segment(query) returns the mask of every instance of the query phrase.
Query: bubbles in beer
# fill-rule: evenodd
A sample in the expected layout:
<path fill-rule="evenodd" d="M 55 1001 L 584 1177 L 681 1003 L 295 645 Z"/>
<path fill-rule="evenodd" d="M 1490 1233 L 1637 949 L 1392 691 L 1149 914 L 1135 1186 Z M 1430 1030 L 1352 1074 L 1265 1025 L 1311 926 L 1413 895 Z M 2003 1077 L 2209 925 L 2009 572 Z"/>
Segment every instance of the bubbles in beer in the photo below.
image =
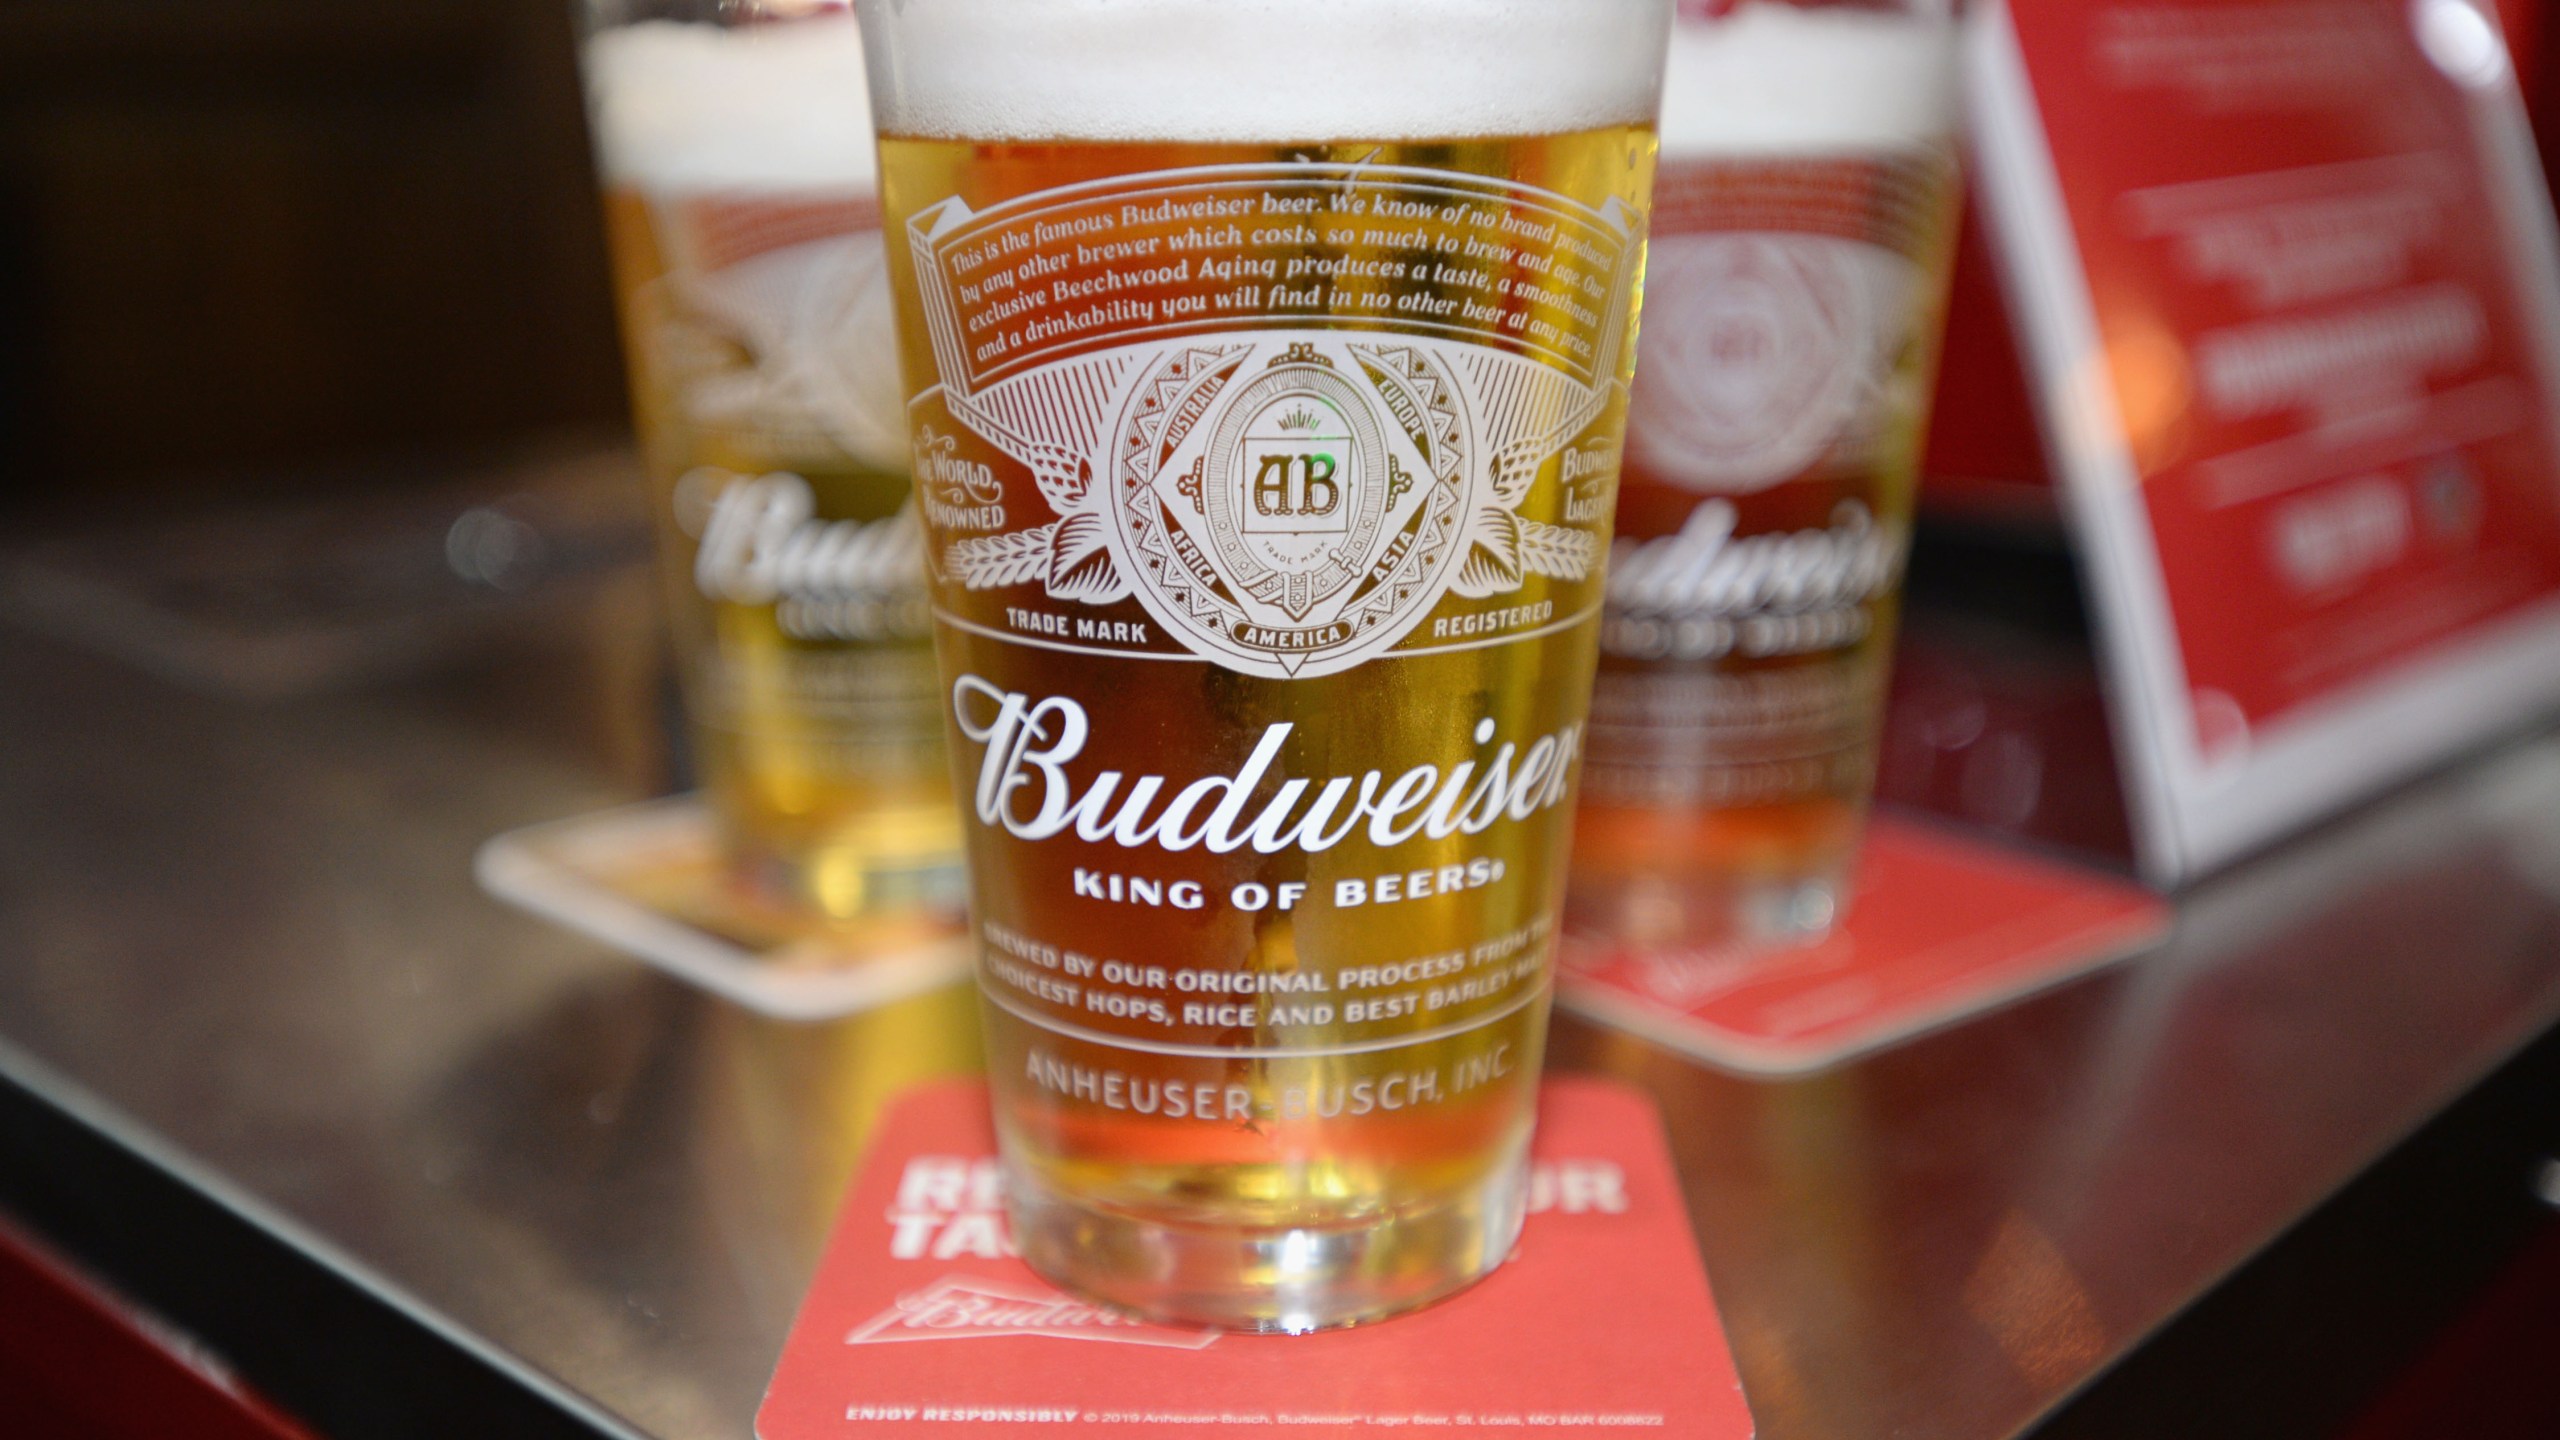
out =
<path fill-rule="evenodd" d="M 968 55 L 968 63 L 915 68 L 881 112 L 882 128 L 905 136 L 979 139 L 1166 139 L 1275 142 L 1543 134 L 1652 120 L 1666 17 L 1658 0 L 1316 0 L 1208 5 L 1167 0 L 950 0 L 898 17 L 912 47 Z"/>

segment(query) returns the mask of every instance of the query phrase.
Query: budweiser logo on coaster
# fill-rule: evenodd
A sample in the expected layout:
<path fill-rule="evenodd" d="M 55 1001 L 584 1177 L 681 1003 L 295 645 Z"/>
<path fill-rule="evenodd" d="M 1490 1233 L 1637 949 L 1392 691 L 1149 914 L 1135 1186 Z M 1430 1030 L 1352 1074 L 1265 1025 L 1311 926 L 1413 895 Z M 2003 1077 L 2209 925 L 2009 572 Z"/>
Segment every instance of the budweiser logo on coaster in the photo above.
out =
<path fill-rule="evenodd" d="M 1243 1425 L 1315 1435 L 1383 1425 L 1447 1426 L 1500 1434 L 1555 1430 L 1741 1440 L 1753 1433 L 1655 1112 L 1649 1099 L 1612 1081 L 1566 1076 L 1544 1085 L 1523 1240 L 1508 1265 L 1445 1303 L 1377 1325 L 1305 1336 L 1262 1336 L 1146 1323 L 1060 1292 L 1013 1258 L 982 1083 L 954 1082 L 915 1090 L 889 1116 L 848 1197 L 756 1422 L 761 1440 L 811 1440 L 815 1436 L 1011 1434 L 1027 1423 L 1099 1433 L 1190 1435 Z"/>
<path fill-rule="evenodd" d="M 1179 1330 L 1151 1325 L 1063 1295 L 1041 1284 L 1011 1284 L 947 1275 L 924 1289 L 899 1295 L 893 1305 L 845 1336 L 846 1345 L 986 1337 L 1030 1336 L 1197 1349 L 1215 1342 L 1215 1331 Z"/>

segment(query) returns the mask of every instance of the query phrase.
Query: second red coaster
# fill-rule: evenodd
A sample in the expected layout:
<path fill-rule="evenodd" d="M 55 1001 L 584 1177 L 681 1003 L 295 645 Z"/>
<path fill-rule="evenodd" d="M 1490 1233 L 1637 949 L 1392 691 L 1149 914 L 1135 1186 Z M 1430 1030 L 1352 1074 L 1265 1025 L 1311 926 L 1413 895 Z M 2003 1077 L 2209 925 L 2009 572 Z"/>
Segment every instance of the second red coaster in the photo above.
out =
<path fill-rule="evenodd" d="M 1880 815 L 1872 822 L 1842 919 L 1822 942 L 1788 951 L 1668 954 L 1568 942 L 1557 1001 L 1568 1009 L 1720 1066 L 1759 1073 L 1796 1073 L 1819 1069 L 2043 989 L 2154 944 L 2168 934 L 2173 912 L 2157 895 L 2119 878 L 1967 838 L 1927 824 Z"/>

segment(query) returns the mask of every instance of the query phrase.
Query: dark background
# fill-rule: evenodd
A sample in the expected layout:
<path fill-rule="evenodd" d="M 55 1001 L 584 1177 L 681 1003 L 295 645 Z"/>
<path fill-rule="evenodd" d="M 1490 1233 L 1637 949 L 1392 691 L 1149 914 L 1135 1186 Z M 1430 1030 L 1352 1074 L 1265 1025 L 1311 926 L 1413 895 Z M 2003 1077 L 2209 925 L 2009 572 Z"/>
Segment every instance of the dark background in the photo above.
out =
<path fill-rule="evenodd" d="M 292 488 L 296 471 L 382 455 L 457 452 L 556 428 L 621 423 L 620 376 L 566 0 L 11 0 L 0 8 L 0 456 L 0 512 L 120 509 L 206 492 Z"/>

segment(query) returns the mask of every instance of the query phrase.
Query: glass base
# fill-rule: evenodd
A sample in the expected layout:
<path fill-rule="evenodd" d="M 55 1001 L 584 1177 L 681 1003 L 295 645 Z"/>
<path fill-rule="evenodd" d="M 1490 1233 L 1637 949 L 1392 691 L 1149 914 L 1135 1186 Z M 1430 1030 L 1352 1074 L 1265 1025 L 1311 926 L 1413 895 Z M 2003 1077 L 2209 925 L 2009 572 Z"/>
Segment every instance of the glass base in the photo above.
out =
<path fill-rule="evenodd" d="M 1086 1206 L 1010 1171 L 1009 1204 L 1016 1247 L 1029 1266 L 1065 1289 L 1148 1320 L 1258 1332 L 1303 1333 L 1376 1321 L 1438 1301 L 1481 1279 L 1508 1258 L 1518 1238 L 1524 1213 L 1527 1171 L 1525 1151 L 1476 1188 L 1429 1207 L 1401 1209 L 1369 1224 L 1268 1229 L 1189 1223 Z"/>
<path fill-rule="evenodd" d="M 846 922 L 909 909 L 960 913 L 966 906 L 966 874 L 956 811 L 947 802 L 917 805 L 881 805 L 839 820 L 817 835 L 757 834 L 743 829 L 734 813 L 723 814 L 734 875 L 743 886 L 773 904 L 796 907 L 822 919 Z"/>

